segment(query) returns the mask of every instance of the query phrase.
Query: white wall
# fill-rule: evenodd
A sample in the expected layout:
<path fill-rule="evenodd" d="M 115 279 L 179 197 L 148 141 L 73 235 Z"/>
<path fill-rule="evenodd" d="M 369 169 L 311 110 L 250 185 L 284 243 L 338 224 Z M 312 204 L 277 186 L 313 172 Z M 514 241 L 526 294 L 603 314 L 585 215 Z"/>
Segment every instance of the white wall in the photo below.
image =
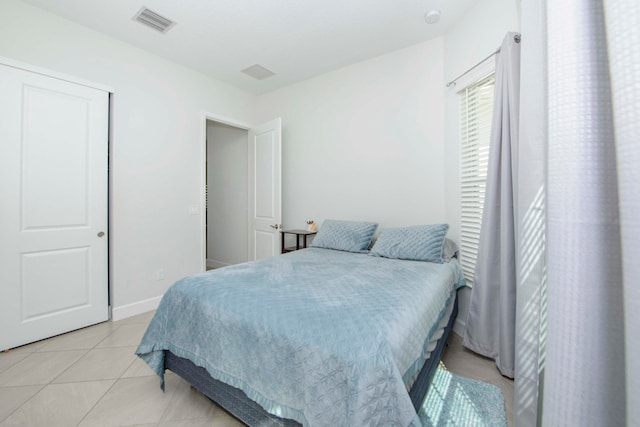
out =
<path fill-rule="evenodd" d="M 450 236 L 459 237 L 459 152 L 456 91 L 444 89 L 444 84 L 479 61 L 498 47 L 507 31 L 519 30 L 518 0 L 488 0 L 474 6 L 455 27 L 442 37 L 366 61 L 257 97 L 104 35 L 15 0 L 0 0 L 0 55 L 111 86 L 115 89 L 111 154 L 111 277 L 114 315 L 122 317 L 150 307 L 176 278 L 201 270 L 201 215 L 189 215 L 189 207 L 201 204 L 203 133 L 203 110 L 244 122 L 260 123 L 279 116 L 283 117 L 283 222 L 286 227 L 304 228 L 306 219 L 338 218 L 374 220 L 385 226 L 446 221 L 451 224 Z M 464 296 L 460 319 L 466 318 L 466 300 Z M 162 267 L 166 279 L 156 280 L 156 273 Z"/>
<path fill-rule="evenodd" d="M 460 199 L 459 160 L 460 152 L 458 99 L 455 87 L 446 89 L 445 84 L 472 67 L 497 49 L 508 31 L 520 31 L 519 0 L 486 0 L 482 2 L 475 2 L 473 7 L 466 13 L 460 21 L 444 35 L 444 71 L 445 81 L 441 87 L 445 92 L 445 141 L 445 171 L 444 180 L 446 188 L 446 216 L 451 227 L 448 235 L 458 242 L 460 230 Z M 455 331 L 462 335 L 467 315 L 471 289 L 462 290 L 460 297 L 460 310 Z"/>
<path fill-rule="evenodd" d="M 215 268 L 248 261 L 248 255 L 248 144 L 248 131 L 217 122 L 208 121 L 207 126 L 207 147 L 208 191 L 207 254 L 208 266 Z"/>
<path fill-rule="evenodd" d="M 203 262 L 201 226 L 202 216 L 189 214 L 190 206 L 200 206 L 202 199 L 204 110 L 242 121 L 250 122 L 255 98 L 251 95 L 191 70 L 16 0 L 1 0 L 0 55 L 113 87 L 115 91 L 112 114 L 111 169 L 111 226 L 110 231 L 112 302 L 115 319 L 153 308 L 168 286 L 179 278 L 201 270 Z M 164 270 L 164 280 L 158 280 L 155 275 L 160 268 Z"/>
<path fill-rule="evenodd" d="M 380 227 L 445 221 L 444 145 L 443 38 L 433 40 L 353 65 L 258 97 L 255 123 L 281 116 L 283 121 L 283 224 L 285 228 L 304 228 L 309 218 L 319 222 L 327 218 L 378 221 Z"/>

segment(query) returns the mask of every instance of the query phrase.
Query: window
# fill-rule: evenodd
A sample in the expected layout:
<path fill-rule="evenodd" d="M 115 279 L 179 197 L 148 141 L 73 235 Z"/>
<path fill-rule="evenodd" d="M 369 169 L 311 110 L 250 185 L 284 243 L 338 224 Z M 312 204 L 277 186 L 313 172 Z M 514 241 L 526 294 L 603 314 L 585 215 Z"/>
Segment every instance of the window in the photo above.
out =
<path fill-rule="evenodd" d="M 459 92 L 460 102 L 461 172 L 461 212 L 460 261 L 468 284 L 472 284 L 478 247 L 485 193 L 493 103 L 494 81 L 494 73 L 491 74 L 468 86 Z"/>

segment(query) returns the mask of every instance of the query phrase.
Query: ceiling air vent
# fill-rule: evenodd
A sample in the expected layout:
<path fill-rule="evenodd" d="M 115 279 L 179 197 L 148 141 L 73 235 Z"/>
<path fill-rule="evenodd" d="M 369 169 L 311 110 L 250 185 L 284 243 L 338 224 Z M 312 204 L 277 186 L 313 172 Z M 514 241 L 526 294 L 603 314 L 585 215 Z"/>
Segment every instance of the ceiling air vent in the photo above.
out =
<path fill-rule="evenodd" d="M 256 79 L 261 80 L 265 79 L 274 75 L 275 73 L 258 64 L 256 64 L 240 71 Z"/>
<path fill-rule="evenodd" d="M 176 23 L 168 19 L 145 7 L 142 7 L 138 13 L 133 17 L 134 20 L 143 24 L 153 29 L 162 33 L 165 33 L 174 26 Z"/>

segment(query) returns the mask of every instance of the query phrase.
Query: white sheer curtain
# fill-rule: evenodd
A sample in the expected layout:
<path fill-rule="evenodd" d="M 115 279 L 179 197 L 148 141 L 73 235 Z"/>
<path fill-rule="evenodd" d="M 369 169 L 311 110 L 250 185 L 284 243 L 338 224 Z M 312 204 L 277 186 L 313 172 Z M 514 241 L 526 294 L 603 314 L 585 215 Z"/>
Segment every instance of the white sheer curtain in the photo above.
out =
<path fill-rule="evenodd" d="M 515 425 L 623 426 L 640 424 L 639 356 L 640 300 L 638 278 L 640 259 L 640 38 L 640 3 L 636 0 L 522 0 L 523 58 L 522 93 L 521 135 L 528 135 L 522 139 L 520 188 L 517 332 L 519 337 L 516 367 Z M 527 257 L 524 220 L 526 211 L 539 211 L 546 212 L 546 231 L 543 226 L 542 248 L 533 245 L 540 257 Z M 545 192 L 546 181 L 546 206 L 535 201 L 536 187 Z M 544 249 L 547 244 L 545 285 Z M 536 260 L 531 268 L 525 261 L 530 258 Z M 525 155 L 525 145 L 529 146 L 530 157 Z M 541 166 L 540 156 L 546 159 Z"/>
<path fill-rule="evenodd" d="M 489 152 L 486 191 L 473 286 L 463 345 L 472 350 L 495 360 L 498 368 L 503 375 L 513 378 L 515 351 L 515 316 L 516 282 L 514 197 L 517 184 L 517 170 L 518 134 L 520 83 L 520 54 L 519 35 L 509 32 L 505 37 L 496 60 L 494 103 Z"/>
<path fill-rule="evenodd" d="M 544 323 L 542 314 L 545 300 L 546 268 L 546 190 L 547 155 L 546 46 L 546 13 L 541 0 L 531 1 L 522 2 L 522 20 L 521 89 L 519 170 L 516 239 L 518 243 L 516 317 L 516 338 L 514 420 L 516 426 L 536 426 L 538 417 L 538 383 L 542 352 L 541 343 L 543 337 Z"/>
<path fill-rule="evenodd" d="M 640 286 L 638 278 L 640 277 L 640 3 L 636 0 L 604 0 L 605 22 L 608 44 L 608 51 L 614 122 L 615 141 L 617 156 L 618 187 L 621 229 L 621 240 L 623 269 L 624 323 L 625 369 L 626 387 L 626 416 L 628 425 L 640 425 Z"/>

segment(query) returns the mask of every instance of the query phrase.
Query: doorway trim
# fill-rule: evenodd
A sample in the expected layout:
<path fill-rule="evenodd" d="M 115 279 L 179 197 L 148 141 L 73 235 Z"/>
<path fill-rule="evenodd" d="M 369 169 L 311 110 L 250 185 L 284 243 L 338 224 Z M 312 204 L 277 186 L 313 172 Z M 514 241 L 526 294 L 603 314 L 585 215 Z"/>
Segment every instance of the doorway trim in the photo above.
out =
<path fill-rule="evenodd" d="M 0 64 L 14 68 L 25 70 L 34 73 L 80 85 L 89 87 L 103 91 L 111 94 L 115 93 L 114 89 L 110 86 L 75 77 L 71 75 L 35 65 L 10 58 L 2 56 L 0 56 Z"/>
<path fill-rule="evenodd" d="M 207 163 L 207 120 L 212 121 L 248 131 L 254 126 L 249 123 L 231 118 L 215 113 L 204 111 L 202 112 L 201 135 L 201 154 L 200 189 L 201 193 L 200 202 L 201 221 L 200 226 L 200 234 L 201 272 L 205 272 L 207 268 L 206 263 L 206 217 L 207 213 L 206 206 L 206 183 Z"/>

